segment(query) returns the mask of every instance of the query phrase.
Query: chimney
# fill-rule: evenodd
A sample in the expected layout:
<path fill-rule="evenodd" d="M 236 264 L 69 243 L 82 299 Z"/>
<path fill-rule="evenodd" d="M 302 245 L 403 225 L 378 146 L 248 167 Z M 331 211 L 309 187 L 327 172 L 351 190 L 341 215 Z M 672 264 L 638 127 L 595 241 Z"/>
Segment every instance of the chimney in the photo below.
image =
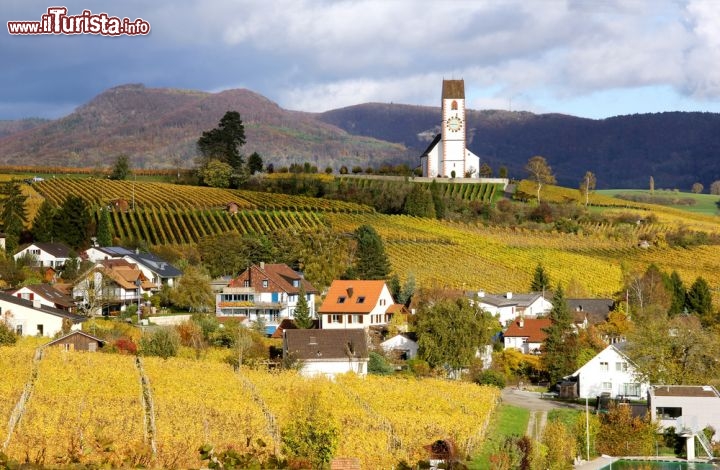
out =
<path fill-rule="evenodd" d="M 512 299 L 512 292 L 507 292 L 506 297 L 508 299 Z"/>
<path fill-rule="evenodd" d="M 520 328 L 524 328 L 524 315 L 522 312 L 519 317 L 519 321 L 518 323 Z"/>
<path fill-rule="evenodd" d="M 263 261 L 261 261 L 260 264 L 260 269 L 264 270 L 265 266 L 265 262 Z"/>
<path fill-rule="evenodd" d="M 354 291 L 352 286 L 349 286 L 347 289 L 347 293 L 348 297 L 352 297 Z"/>

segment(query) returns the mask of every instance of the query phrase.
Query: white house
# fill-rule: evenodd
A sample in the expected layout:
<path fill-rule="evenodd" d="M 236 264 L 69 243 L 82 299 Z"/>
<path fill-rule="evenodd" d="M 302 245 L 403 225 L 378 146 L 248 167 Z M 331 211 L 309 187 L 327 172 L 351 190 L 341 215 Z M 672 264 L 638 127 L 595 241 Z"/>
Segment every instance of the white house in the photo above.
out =
<path fill-rule="evenodd" d="M 73 286 L 73 297 L 89 314 L 98 315 L 114 310 L 121 310 L 131 304 L 138 304 L 145 294 L 150 294 L 157 289 L 157 285 L 149 281 L 142 271 L 136 264 L 130 263 L 124 259 L 109 259 L 100 262 L 78 277 Z"/>
<path fill-rule="evenodd" d="M 577 379 L 577 390 L 579 398 L 594 398 L 608 392 L 612 398 L 621 397 L 635 399 L 645 398 L 650 384 L 640 378 L 636 371 L 636 367 L 623 351 L 625 343 L 617 343 L 608 346 L 576 371 L 570 377 Z"/>
<path fill-rule="evenodd" d="M 23 299 L 4 293 L 0 293 L 0 321 L 4 322 L 19 335 L 32 335 L 52 337 L 63 330 L 63 323 L 69 324 L 70 330 L 80 330 L 81 324 L 86 318 L 67 311 L 41 305 L 39 301 L 31 301 Z"/>
<path fill-rule="evenodd" d="M 418 346 L 416 333 L 400 333 L 382 342 L 380 345 L 386 353 L 395 355 L 400 359 L 406 360 L 416 358 L 418 351 Z"/>
<path fill-rule="evenodd" d="M 522 315 L 515 320 L 513 320 L 503 334 L 504 344 L 504 349 L 518 349 L 525 354 L 539 354 L 541 347 L 547 336 L 544 330 L 552 324 L 550 318 L 524 318 Z"/>
<path fill-rule="evenodd" d="M 56 289 L 52 286 L 48 284 L 34 284 L 21 287 L 10 292 L 11 294 L 19 298 L 31 301 L 39 301 L 41 305 L 69 311 L 74 311 L 75 307 L 75 303 L 72 297 Z"/>
<path fill-rule="evenodd" d="M 552 309 L 552 303 L 544 297 L 543 293 L 516 293 L 508 292 L 504 294 L 487 294 L 483 291 L 479 291 L 468 295 L 473 301 L 477 298 L 480 308 L 497 317 L 503 327 L 507 326 L 520 315 L 529 318 L 544 315 Z"/>
<path fill-rule="evenodd" d="M 299 361 L 303 365 L 299 372 L 305 376 L 315 376 L 320 375 L 332 378 L 337 374 L 354 373 L 361 376 L 366 376 L 369 357 L 368 348 L 368 337 L 363 329 L 334 330 L 302 329 L 288 329 L 284 331 L 283 348 L 283 354 L 285 358 Z"/>
<path fill-rule="evenodd" d="M 321 329 L 366 329 L 372 326 L 380 326 L 387 325 L 397 308 L 385 281 L 379 280 L 334 280 L 329 288 L 326 296 L 318 312 L 321 322 Z"/>
<path fill-rule="evenodd" d="M 182 275 L 181 271 L 163 259 L 151 253 L 144 253 L 137 250 L 133 251 L 126 248 L 117 246 L 109 247 L 99 247 L 95 246 L 88 249 L 84 252 L 84 258 L 97 263 L 104 260 L 117 259 L 124 259 L 128 262 L 137 266 L 148 280 L 156 286 L 156 290 L 165 285 L 173 286 L 176 280 Z"/>
<path fill-rule="evenodd" d="M 315 317 L 315 298 L 317 291 L 309 281 L 305 280 L 302 274 L 293 270 L 285 264 L 267 264 L 262 262 L 258 265 L 253 265 L 234 279 L 220 292 L 216 294 L 216 315 L 221 316 L 243 316 L 252 321 L 262 318 L 268 326 L 267 334 L 272 334 L 283 319 L 287 318 L 293 319 L 298 303 L 301 289 L 304 293 L 311 317 Z"/>
<path fill-rule="evenodd" d="M 16 261 L 22 257 L 32 255 L 36 261 L 34 266 L 41 267 L 49 267 L 56 268 L 61 267 L 70 259 L 71 249 L 67 245 L 60 243 L 38 242 L 22 247 L 16 254 L 12 255 Z"/>

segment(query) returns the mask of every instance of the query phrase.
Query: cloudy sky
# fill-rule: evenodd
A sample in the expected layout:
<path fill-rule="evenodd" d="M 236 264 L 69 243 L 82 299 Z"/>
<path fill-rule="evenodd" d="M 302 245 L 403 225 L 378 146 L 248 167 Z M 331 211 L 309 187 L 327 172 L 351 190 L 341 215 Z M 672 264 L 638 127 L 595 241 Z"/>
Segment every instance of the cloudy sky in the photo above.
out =
<path fill-rule="evenodd" d="M 142 83 L 149 87 L 171 87 L 214 92 L 231 88 L 249 88 L 289 109 L 318 111 L 367 102 L 388 102 L 439 106 L 442 78 L 464 78 L 470 109 L 507 109 L 602 118 L 616 115 L 679 110 L 720 112 L 720 0 L 357 0 L 351 1 L 303 0 L 68 0 L 64 1 L 2 0 L 0 50 L 0 119 L 63 116 L 108 88 L 127 83 Z M 80 15 L 83 10 L 148 21 L 152 29 L 148 36 L 50 35 L 10 35 L 7 21 L 39 21 L 50 6 L 66 6 L 70 15 Z"/>

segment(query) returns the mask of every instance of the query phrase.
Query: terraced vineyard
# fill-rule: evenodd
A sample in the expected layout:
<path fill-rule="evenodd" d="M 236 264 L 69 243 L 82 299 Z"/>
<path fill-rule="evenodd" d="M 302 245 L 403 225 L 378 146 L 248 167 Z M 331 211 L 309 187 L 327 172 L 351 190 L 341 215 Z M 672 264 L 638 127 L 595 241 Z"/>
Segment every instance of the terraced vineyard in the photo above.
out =
<path fill-rule="evenodd" d="M 212 444 L 219 452 L 232 447 L 241 454 L 250 453 L 265 461 L 282 451 L 282 432 L 297 419 L 297 411 L 309 397 L 315 397 L 321 414 L 326 415 L 337 426 L 339 441 L 335 456 L 357 458 L 363 468 L 391 468 L 401 461 L 412 462 L 428 457 L 422 447 L 440 439 L 453 439 L 464 455 L 474 456 L 485 439 L 487 424 L 499 398 L 498 388 L 434 379 L 416 379 L 369 377 L 365 379 L 343 377 L 334 382 L 323 378 L 307 379 L 293 371 L 277 372 L 245 370 L 239 375 L 227 364 L 205 360 L 144 358 L 138 367 L 132 356 L 47 349 L 38 364 L 33 389 L 19 424 L 10 435 L 6 452 L 14 460 L 42 465 L 87 465 L 95 467 L 198 468 L 202 466 L 198 450 L 203 444 Z M 4 376 L 0 398 L 1 410 L 9 410 L 17 403 L 19 392 L 30 382 L 31 357 L 35 347 L 24 340 L 17 346 L 0 348 L 0 363 L 21 371 Z M 147 377 L 150 407 L 142 397 L 140 376 Z"/>

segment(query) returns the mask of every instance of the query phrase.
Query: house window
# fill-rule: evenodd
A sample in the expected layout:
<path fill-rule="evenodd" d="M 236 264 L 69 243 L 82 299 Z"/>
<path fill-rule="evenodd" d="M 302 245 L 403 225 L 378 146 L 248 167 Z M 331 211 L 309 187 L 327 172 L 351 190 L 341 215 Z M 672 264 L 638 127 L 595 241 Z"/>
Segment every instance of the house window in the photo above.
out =
<path fill-rule="evenodd" d="M 601 371 L 605 372 L 609 371 L 609 363 L 607 362 L 601 362 L 599 363 L 600 369 Z"/>
<path fill-rule="evenodd" d="M 356 301 L 356 303 L 364 303 L 365 299 L 365 297 L 363 296 L 359 296 Z"/>
<path fill-rule="evenodd" d="M 353 322 L 353 315 L 347 315 L 347 322 L 348 324 L 352 324 Z"/>
<path fill-rule="evenodd" d="M 62 343 L 61 346 L 62 350 L 67 351 L 71 351 L 72 349 L 72 343 Z"/>
<path fill-rule="evenodd" d="M 250 281 L 248 280 L 244 280 L 243 282 L 243 286 L 247 288 L 248 287 L 250 287 Z"/>
<path fill-rule="evenodd" d="M 386 300 L 384 299 L 380 299 L 379 305 L 382 306 L 386 305 Z"/>
<path fill-rule="evenodd" d="M 523 337 L 522 340 L 522 344 L 528 344 L 529 340 L 529 338 L 527 337 Z"/>
<path fill-rule="evenodd" d="M 451 110 L 457 110 L 458 108 L 458 104 L 456 100 L 453 100 L 451 104 Z"/>
<path fill-rule="evenodd" d="M 616 367 L 616 371 L 619 372 L 627 372 L 627 366 L 628 366 L 627 362 L 617 362 L 615 363 Z"/>
<path fill-rule="evenodd" d="M 269 284 L 269 281 L 266 279 L 262 281 L 262 287 L 264 288 L 268 288 Z"/>
<path fill-rule="evenodd" d="M 623 386 L 623 394 L 626 396 L 635 396 L 639 397 L 640 395 L 640 384 L 638 383 L 625 383 Z"/>
<path fill-rule="evenodd" d="M 339 296 L 337 300 L 337 303 L 341 304 L 345 302 L 346 298 L 345 296 Z"/>
<path fill-rule="evenodd" d="M 657 418 L 665 420 L 674 420 L 678 418 L 682 417 L 682 407 L 656 407 L 656 414 Z"/>
<path fill-rule="evenodd" d="M 363 315 L 354 315 L 354 322 L 359 324 L 363 324 Z"/>
<path fill-rule="evenodd" d="M 335 314 L 331 316 L 332 318 L 331 324 L 332 323 L 343 323 L 343 316 L 339 314 Z"/>
<path fill-rule="evenodd" d="M 289 295 L 288 298 L 288 302 L 292 303 L 297 301 L 297 296 L 295 295 Z"/>
<path fill-rule="evenodd" d="M 602 382 L 601 386 L 603 390 L 612 390 L 612 382 Z"/>
<path fill-rule="evenodd" d="M 38 324 L 37 327 L 37 336 L 43 336 L 43 334 L 44 326 L 42 324 Z"/>
<path fill-rule="evenodd" d="M 299 287 L 299 280 L 294 280 L 292 281 L 293 283 L 293 287 Z"/>

